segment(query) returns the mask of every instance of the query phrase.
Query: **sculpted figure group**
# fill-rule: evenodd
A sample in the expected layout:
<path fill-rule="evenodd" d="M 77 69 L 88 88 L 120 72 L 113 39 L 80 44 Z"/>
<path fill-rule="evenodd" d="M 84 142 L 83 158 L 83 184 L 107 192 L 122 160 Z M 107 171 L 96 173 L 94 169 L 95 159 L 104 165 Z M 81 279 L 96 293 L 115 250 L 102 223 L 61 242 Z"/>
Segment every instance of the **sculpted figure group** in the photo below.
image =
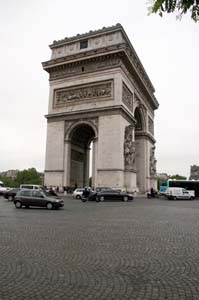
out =
<path fill-rule="evenodd" d="M 157 160 L 155 158 L 155 146 L 153 146 L 152 148 L 151 146 L 150 153 L 150 175 L 155 175 L 156 173 L 156 166 Z"/>
<path fill-rule="evenodd" d="M 124 151 L 124 159 L 125 167 L 130 169 L 134 169 L 135 167 L 135 154 L 136 150 L 135 143 L 133 140 L 133 127 L 134 126 L 130 125 L 125 128 Z"/>

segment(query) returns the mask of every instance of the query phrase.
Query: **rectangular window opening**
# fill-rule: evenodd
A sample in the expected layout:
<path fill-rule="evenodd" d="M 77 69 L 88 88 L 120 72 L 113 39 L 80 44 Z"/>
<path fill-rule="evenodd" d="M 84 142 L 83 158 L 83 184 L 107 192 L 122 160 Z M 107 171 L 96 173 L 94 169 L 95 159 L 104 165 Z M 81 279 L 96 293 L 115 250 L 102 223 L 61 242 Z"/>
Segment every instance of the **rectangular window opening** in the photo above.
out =
<path fill-rule="evenodd" d="M 88 47 L 88 40 L 84 40 L 80 41 L 80 49 L 84 49 Z"/>

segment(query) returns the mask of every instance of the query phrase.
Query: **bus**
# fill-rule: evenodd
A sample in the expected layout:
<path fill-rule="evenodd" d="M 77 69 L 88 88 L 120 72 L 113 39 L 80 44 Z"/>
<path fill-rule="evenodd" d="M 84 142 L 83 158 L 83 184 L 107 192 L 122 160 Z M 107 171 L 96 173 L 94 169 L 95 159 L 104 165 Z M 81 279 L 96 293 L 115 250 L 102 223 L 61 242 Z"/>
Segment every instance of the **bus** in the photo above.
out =
<path fill-rule="evenodd" d="M 182 180 L 172 179 L 168 179 L 168 180 L 160 185 L 160 193 L 165 193 L 167 189 L 167 188 L 172 187 L 180 187 L 190 191 L 194 191 L 195 193 L 195 197 L 199 197 L 199 180 Z"/>

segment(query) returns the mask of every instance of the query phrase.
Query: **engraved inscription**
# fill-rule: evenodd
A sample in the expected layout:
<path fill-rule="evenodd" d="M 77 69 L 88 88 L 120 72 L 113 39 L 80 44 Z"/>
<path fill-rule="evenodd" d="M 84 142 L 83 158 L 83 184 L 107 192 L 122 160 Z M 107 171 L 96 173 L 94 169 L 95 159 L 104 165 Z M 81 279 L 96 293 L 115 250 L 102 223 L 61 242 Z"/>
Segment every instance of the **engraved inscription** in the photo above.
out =
<path fill-rule="evenodd" d="M 54 102 L 54 106 L 62 106 L 68 103 L 69 102 L 77 101 L 81 100 L 82 102 L 84 100 L 99 99 L 111 98 L 113 95 L 113 82 L 111 81 L 106 81 L 108 82 L 103 82 L 87 85 L 81 85 L 81 86 L 57 90 L 55 92 Z"/>

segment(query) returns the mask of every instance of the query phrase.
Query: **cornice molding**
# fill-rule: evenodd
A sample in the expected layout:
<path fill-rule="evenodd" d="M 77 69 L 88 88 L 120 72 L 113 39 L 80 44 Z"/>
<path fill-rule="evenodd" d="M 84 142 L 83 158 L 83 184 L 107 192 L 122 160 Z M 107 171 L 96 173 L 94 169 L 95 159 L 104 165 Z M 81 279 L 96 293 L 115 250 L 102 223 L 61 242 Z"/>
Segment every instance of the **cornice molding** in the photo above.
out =
<path fill-rule="evenodd" d="M 50 74 L 50 80 L 55 80 L 61 78 L 72 76 L 109 69 L 111 68 L 122 67 L 122 62 L 135 81 L 140 90 L 144 89 L 146 94 L 150 97 L 151 101 L 153 104 L 154 109 L 158 109 L 159 104 L 154 94 L 155 90 L 150 81 L 150 80 L 143 67 L 139 62 L 136 53 L 131 52 L 129 47 L 124 43 L 111 46 L 88 51 L 82 53 L 78 53 L 73 55 L 61 57 L 47 61 L 42 63 L 44 70 Z M 95 68 L 89 67 L 91 68 L 82 72 L 81 66 L 88 65 L 92 64 L 96 64 Z M 101 64 L 100 68 L 97 68 L 97 64 L 99 65 L 100 62 Z"/>
<path fill-rule="evenodd" d="M 70 37 L 66 37 L 63 39 L 56 41 L 55 39 L 52 44 L 48 46 L 52 49 L 55 48 L 59 46 L 65 45 L 75 41 L 77 41 L 88 38 L 89 37 L 93 37 L 98 35 L 102 35 L 104 33 L 113 32 L 118 31 L 118 29 L 122 30 L 123 28 L 121 24 L 120 23 L 116 23 L 118 24 L 112 26 L 106 27 L 100 28 L 102 29 L 94 30 L 95 31 L 91 30 L 89 32 L 82 34 L 78 34 L 74 36 Z"/>
<path fill-rule="evenodd" d="M 45 173 L 52 172 L 64 172 L 64 170 L 44 170 Z"/>
<path fill-rule="evenodd" d="M 113 106 L 105 108 L 92 109 L 88 109 L 84 110 L 70 112 L 54 113 L 48 115 L 44 115 L 49 123 L 51 122 L 75 120 L 84 120 L 90 118 L 96 118 L 100 116 L 113 115 L 117 115 L 119 114 L 123 116 L 130 124 L 135 125 L 136 121 L 133 115 L 129 113 L 129 112 L 124 106 L 120 105 L 116 106 Z"/>

